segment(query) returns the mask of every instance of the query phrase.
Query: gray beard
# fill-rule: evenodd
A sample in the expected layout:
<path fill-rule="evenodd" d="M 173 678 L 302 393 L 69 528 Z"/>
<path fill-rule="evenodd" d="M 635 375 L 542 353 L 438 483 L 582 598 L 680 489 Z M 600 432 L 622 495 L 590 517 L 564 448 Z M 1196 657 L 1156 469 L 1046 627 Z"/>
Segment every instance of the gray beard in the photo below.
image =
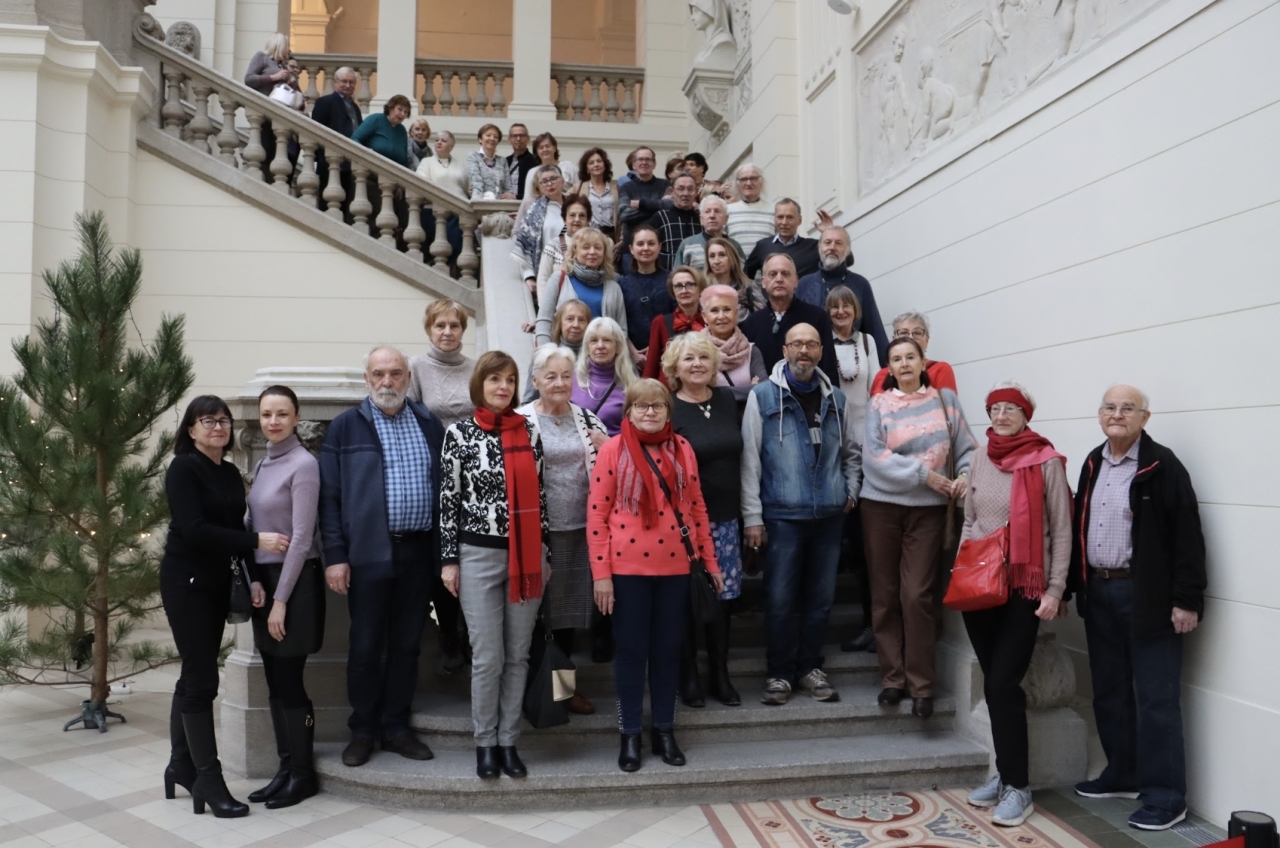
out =
<path fill-rule="evenodd" d="M 827 256 L 823 256 L 820 261 L 821 266 L 823 270 L 828 272 L 836 270 L 844 264 L 845 259 L 842 257 L 839 258 Z"/>
<path fill-rule="evenodd" d="M 816 369 L 816 364 L 810 363 L 803 364 L 795 363 L 789 363 L 792 375 L 798 379 L 807 382 L 812 378 Z"/>
<path fill-rule="evenodd" d="M 385 389 L 372 392 L 370 396 L 373 403 L 380 409 L 389 414 L 394 414 L 400 410 L 405 401 L 407 394 L 391 389 Z"/>

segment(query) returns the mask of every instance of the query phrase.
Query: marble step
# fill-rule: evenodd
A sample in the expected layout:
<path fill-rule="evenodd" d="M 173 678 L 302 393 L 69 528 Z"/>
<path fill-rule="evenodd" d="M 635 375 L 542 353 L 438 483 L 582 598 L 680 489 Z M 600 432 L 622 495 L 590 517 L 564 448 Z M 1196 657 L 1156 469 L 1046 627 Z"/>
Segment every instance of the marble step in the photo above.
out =
<path fill-rule="evenodd" d="M 878 680 L 879 668 L 876 654 L 864 652 L 845 653 L 840 650 L 839 643 L 829 643 L 823 647 L 823 668 L 833 682 L 838 678 L 865 680 Z M 763 687 L 767 667 L 764 646 L 731 644 L 728 665 L 730 674 L 734 679 L 735 686 L 742 682 L 749 686 Z M 593 663 L 587 650 L 578 650 L 571 657 L 577 668 L 579 681 L 593 683 L 598 680 L 606 680 L 612 692 L 613 663 Z M 705 651 L 699 648 L 699 668 L 704 677 L 707 669 Z"/>
<path fill-rule="evenodd" d="M 316 764 L 324 791 L 360 802 L 420 809 L 471 811 L 541 810 L 550 806 L 595 807 L 741 802 L 777 798 L 840 794 L 872 789 L 919 789 L 978 785 L 987 775 L 988 755 L 982 747 L 938 725 L 937 729 L 913 733 L 889 733 L 838 738 L 719 742 L 702 741 L 678 729 L 677 736 L 689 762 L 684 768 L 669 767 L 649 754 L 646 734 L 644 764 L 639 772 L 623 773 L 617 766 L 617 735 L 600 744 L 588 738 L 574 740 L 525 737 L 518 746 L 529 770 L 529 778 L 482 781 L 475 776 L 474 746 L 463 749 L 439 748 L 433 761 L 418 762 L 380 751 L 364 767 L 350 768 L 341 765 L 341 743 L 316 744 Z"/>

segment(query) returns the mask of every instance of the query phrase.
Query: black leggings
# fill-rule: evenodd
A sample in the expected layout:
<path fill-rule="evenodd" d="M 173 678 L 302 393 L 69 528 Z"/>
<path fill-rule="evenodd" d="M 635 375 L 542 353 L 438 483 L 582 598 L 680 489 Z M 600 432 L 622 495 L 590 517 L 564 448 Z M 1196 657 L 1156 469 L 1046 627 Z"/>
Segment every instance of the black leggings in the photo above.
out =
<path fill-rule="evenodd" d="M 305 689 L 303 677 L 305 664 L 307 659 L 306 655 L 294 657 L 277 657 L 267 654 L 261 654 L 270 699 L 279 699 L 285 709 L 299 709 L 307 707 L 310 703 Z"/>
<path fill-rule="evenodd" d="M 207 591 L 195 588 L 188 577 L 178 567 L 161 567 L 161 593 L 162 601 L 182 663 L 180 676 L 175 688 L 175 695 L 181 699 L 182 713 L 195 714 L 211 711 L 219 686 L 218 660 L 228 609 L 229 586 L 224 583 L 215 584 Z"/>

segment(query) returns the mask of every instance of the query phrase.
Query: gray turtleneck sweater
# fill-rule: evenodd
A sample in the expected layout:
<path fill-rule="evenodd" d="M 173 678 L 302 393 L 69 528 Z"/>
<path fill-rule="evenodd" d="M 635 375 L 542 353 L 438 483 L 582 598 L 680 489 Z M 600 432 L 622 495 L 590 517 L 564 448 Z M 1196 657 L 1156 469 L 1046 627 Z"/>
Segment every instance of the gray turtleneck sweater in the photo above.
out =
<path fill-rule="evenodd" d="M 285 563 L 273 599 L 287 603 L 305 561 L 321 555 L 316 533 L 319 490 L 319 467 L 317 461 L 294 435 L 278 443 L 268 445 L 267 456 L 258 466 L 248 498 L 248 526 L 255 532 L 270 532 L 283 534 L 290 538 L 290 546 L 285 554 L 257 550 L 254 557 L 258 563 Z"/>
<path fill-rule="evenodd" d="M 409 358 L 408 363 L 411 375 L 408 397 L 421 403 L 440 420 L 444 428 L 470 417 L 474 412 L 474 406 L 471 401 L 469 385 L 475 362 L 463 355 L 460 350 L 445 353 L 428 340 L 427 352 Z"/>

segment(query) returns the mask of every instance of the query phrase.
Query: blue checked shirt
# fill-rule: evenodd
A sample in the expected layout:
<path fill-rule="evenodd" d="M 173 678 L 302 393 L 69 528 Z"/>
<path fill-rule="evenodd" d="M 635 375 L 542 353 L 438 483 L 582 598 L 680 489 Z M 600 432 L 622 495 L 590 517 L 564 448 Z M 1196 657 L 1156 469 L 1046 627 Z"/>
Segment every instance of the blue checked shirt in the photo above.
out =
<path fill-rule="evenodd" d="M 374 404 L 373 422 L 382 446 L 385 496 L 387 505 L 389 532 L 394 533 L 430 530 L 432 526 L 431 456 L 424 434 L 414 414 L 406 404 L 396 416 L 388 416 Z"/>
<path fill-rule="evenodd" d="M 1138 469 L 1138 454 L 1139 442 L 1135 442 L 1128 452 L 1118 462 L 1113 459 L 1109 447 L 1104 447 L 1102 465 L 1091 499 L 1087 540 L 1089 565 L 1101 569 L 1128 568 L 1132 555 L 1132 514 L 1130 510 L 1130 488 Z"/>

